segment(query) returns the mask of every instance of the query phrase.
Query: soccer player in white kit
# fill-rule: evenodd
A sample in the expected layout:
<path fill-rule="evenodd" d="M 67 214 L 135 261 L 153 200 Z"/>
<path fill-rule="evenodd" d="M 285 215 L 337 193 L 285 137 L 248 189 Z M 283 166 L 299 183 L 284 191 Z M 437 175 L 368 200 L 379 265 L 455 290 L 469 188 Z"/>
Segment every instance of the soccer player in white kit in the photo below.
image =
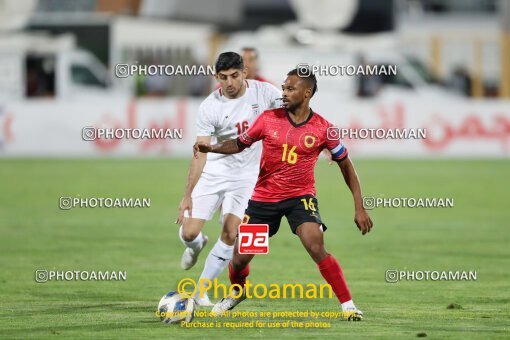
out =
<path fill-rule="evenodd" d="M 237 154 L 230 155 L 198 153 L 198 158 L 192 158 L 184 194 L 179 207 L 179 214 L 176 223 L 181 225 L 179 232 L 180 238 L 186 248 L 181 259 L 181 268 L 188 270 L 197 262 L 199 254 L 209 240 L 201 231 L 206 221 L 210 220 L 221 205 L 221 215 L 222 231 L 219 238 L 208 255 L 200 279 L 206 278 L 212 280 L 218 277 L 231 260 L 238 226 L 241 222 L 259 173 L 260 159 L 262 147 L 261 143 L 257 143 Z M 266 110 L 280 106 L 281 91 L 269 83 L 246 79 L 246 73 L 241 56 L 234 52 L 226 52 L 219 55 L 215 65 L 216 78 L 221 87 L 212 92 L 200 105 L 197 120 L 197 142 L 213 144 L 236 138 L 246 130 L 259 114 Z M 196 300 L 199 305 L 212 305 L 207 296 L 199 297 L 197 292 Z"/>

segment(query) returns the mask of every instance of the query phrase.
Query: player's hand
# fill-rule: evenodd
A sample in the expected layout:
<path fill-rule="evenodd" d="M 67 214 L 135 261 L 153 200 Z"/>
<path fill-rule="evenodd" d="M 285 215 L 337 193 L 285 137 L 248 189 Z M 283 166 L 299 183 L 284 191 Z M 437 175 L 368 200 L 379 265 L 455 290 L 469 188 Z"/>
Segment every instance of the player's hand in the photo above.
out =
<path fill-rule="evenodd" d="M 323 153 L 323 154 L 328 160 L 329 165 L 332 165 L 333 163 L 332 156 L 331 152 L 327 149 L 324 149 L 322 153 Z"/>
<path fill-rule="evenodd" d="M 184 221 L 184 213 L 187 209 L 190 219 L 192 216 L 192 201 L 191 196 L 187 195 L 185 195 L 182 199 L 179 206 L 179 214 L 177 220 L 174 222 L 179 225 L 182 225 Z"/>
<path fill-rule="evenodd" d="M 356 224 L 358 228 L 362 233 L 362 235 L 364 235 L 369 232 L 372 228 L 373 227 L 373 223 L 369 215 L 368 214 L 365 209 L 358 209 L 360 210 L 356 210 L 355 215 L 354 221 Z"/>
<path fill-rule="evenodd" d="M 206 153 L 211 151 L 212 149 L 211 145 L 206 143 L 201 142 L 197 142 L 196 144 L 195 142 L 193 149 L 195 158 L 198 158 L 198 154 L 199 152 Z"/>

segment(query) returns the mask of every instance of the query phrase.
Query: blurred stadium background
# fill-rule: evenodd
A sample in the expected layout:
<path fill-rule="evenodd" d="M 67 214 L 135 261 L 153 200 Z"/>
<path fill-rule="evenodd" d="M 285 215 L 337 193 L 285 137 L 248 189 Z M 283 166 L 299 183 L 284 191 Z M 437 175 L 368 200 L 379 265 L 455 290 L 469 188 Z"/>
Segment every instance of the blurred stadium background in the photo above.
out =
<path fill-rule="evenodd" d="M 320 76 L 312 108 L 342 128 L 427 128 L 427 138 L 414 140 L 346 140 L 366 194 L 375 196 L 454 197 L 455 208 L 448 210 L 375 210 L 371 213 L 377 226 L 370 238 L 361 239 L 352 225 L 351 199 L 337 172 L 320 161 L 317 171 L 321 216 L 337 229 L 328 230 L 327 245 L 340 259 L 371 326 L 334 325 L 332 329 L 308 331 L 308 336 L 414 336 L 421 332 L 446 337 L 485 335 L 491 337 L 508 337 L 508 235 L 508 183 L 510 147 L 510 0 L 120 0 L 4 0 L 0 4 L 0 227 L 2 329 L 0 335 L 12 338 L 22 337 L 77 336 L 135 337 L 168 335 L 152 314 L 160 296 L 186 274 L 177 267 L 182 249 L 172 224 L 185 183 L 187 164 L 195 138 L 194 120 L 200 103 L 217 85 L 211 76 L 145 76 L 115 77 L 117 64 L 211 65 L 220 52 L 248 47 L 257 48 L 256 74 L 279 86 L 290 69 L 301 63 L 332 65 L 398 65 L 397 76 Z M 299 263 L 309 261 L 290 233 L 284 232 L 273 240 L 271 256 L 260 259 L 254 279 L 265 283 L 294 280 L 285 273 L 289 269 L 299 281 L 323 282 L 313 266 L 303 268 Z M 461 270 L 479 270 L 477 283 L 402 283 L 395 287 L 384 282 L 384 271 L 391 268 Z M 41 286 L 34 283 L 33 272 L 37 269 L 128 269 L 128 283 L 57 282 Z M 151 197 L 153 206 L 147 211 L 84 209 L 65 212 L 58 209 L 58 196 Z M 87 126 L 118 128 L 183 128 L 182 140 L 82 140 L 82 129 Z M 310 309 L 305 300 L 280 304 L 253 302 L 254 309 Z M 304 336 L 303 330 L 290 330 L 286 333 L 244 329 L 239 336 Z M 207 330 L 181 330 L 175 327 L 170 334 L 207 336 Z M 206 228 L 211 238 L 219 233 L 215 219 Z M 446 311 L 448 303 L 459 303 L 465 311 Z M 188 275 L 198 277 L 204 257 Z M 327 301 L 321 308 L 335 309 L 335 302 Z M 228 336 L 224 329 L 217 335 Z"/>
<path fill-rule="evenodd" d="M 3 0 L 1 9 L 0 70 L 0 156 L 187 156 L 194 139 L 194 116 L 201 101 L 216 85 L 210 76 L 133 76 L 121 79 L 115 76 L 116 64 L 159 65 L 212 65 L 218 53 L 228 50 L 240 51 L 244 46 L 257 48 L 259 75 L 279 86 L 287 72 L 299 63 L 330 65 L 398 65 L 397 76 L 324 76 L 319 78 L 319 92 L 313 102 L 313 108 L 341 127 L 428 128 L 429 139 L 417 141 L 355 141 L 349 143 L 355 157 L 508 157 L 508 99 L 510 95 L 510 18 L 508 1 L 484 0 L 460 1 L 362 0 L 309 2 L 303 0 L 261 1 L 224 0 L 198 1 L 116 1 L 82 0 L 78 1 L 36 0 L 20 2 Z M 80 131 L 83 126 L 122 127 L 175 127 L 184 129 L 184 139 L 172 142 L 100 141 L 89 143 L 82 141 Z"/>

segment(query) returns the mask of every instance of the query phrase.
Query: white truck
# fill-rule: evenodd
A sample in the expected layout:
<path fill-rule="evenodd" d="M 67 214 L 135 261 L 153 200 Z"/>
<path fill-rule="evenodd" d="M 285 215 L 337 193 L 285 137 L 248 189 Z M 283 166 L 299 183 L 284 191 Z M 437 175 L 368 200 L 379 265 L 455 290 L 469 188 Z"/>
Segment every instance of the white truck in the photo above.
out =
<path fill-rule="evenodd" d="M 0 38 L 0 101 L 21 101 L 36 98 L 46 98 L 65 99 L 96 97 L 103 97 L 122 93 L 113 88 L 110 75 L 105 66 L 91 53 L 77 48 L 74 37 L 69 34 L 53 37 L 38 33 L 3 34 Z"/>

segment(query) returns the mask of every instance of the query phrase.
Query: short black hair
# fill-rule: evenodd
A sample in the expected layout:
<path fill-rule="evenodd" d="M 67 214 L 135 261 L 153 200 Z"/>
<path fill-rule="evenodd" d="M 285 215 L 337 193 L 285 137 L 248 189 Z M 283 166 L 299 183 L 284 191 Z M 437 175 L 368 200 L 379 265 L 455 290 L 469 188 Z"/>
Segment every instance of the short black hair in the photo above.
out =
<path fill-rule="evenodd" d="M 309 69 L 305 70 L 301 68 L 298 70 L 297 68 L 292 70 L 287 73 L 287 76 L 295 75 L 306 81 L 312 90 L 312 98 L 315 93 L 316 93 L 318 89 L 317 84 L 317 80 L 315 74 Z"/>
<path fill-rule="evenodd" d="M 215 66 L 215 71 L 217 75 L 220 71 L 222 71 L 227 70 L 232 68 L 237 69 L 243 70 L 244 69 L 244 65 L 242 57 L 237 53 L 233 52 L 224 52 L 219 55 L 216 61 Z"/>

